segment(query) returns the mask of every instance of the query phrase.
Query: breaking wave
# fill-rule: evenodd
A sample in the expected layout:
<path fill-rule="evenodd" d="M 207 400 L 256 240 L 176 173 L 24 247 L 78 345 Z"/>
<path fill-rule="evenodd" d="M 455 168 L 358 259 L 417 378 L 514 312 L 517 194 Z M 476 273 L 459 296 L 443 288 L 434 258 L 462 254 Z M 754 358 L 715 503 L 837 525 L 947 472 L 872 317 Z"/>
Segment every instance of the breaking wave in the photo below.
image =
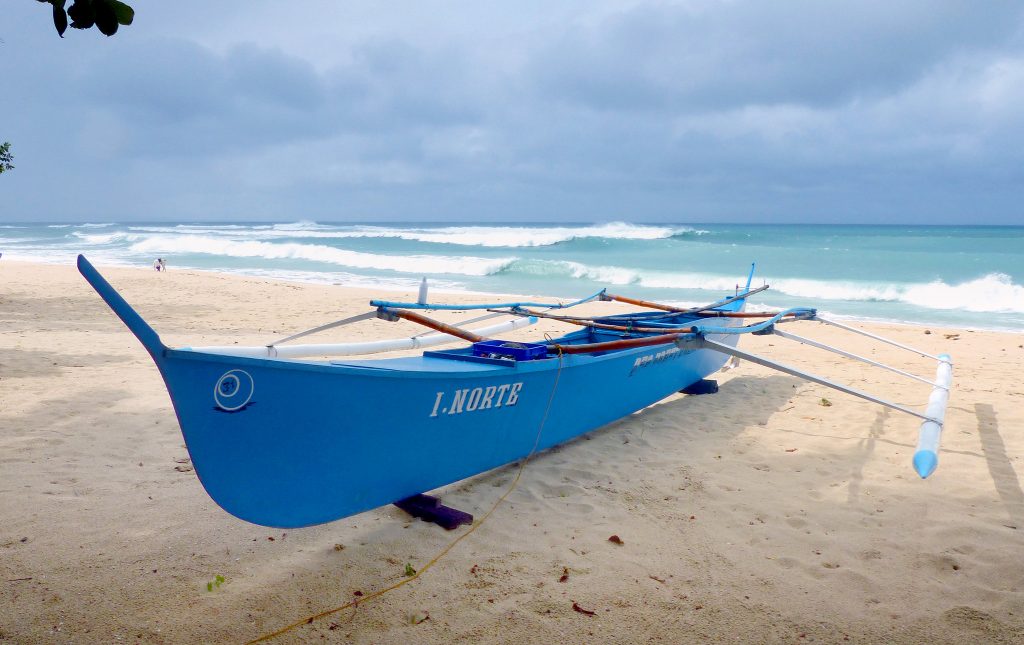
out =
<path fill-rule="evenodd" d="M 613 266 L 593 266 L 572 261 L 556 260 L 516 260 L 502 269 L 501 273 L 583 279 L 611 285 L 634 285 L 653 288 L 680 289 L 704 289 L 718 291 L 733 289 L 737 283 L 737 278 L 694 273 L 678 273 Z"/>
<path fill-rule="evenodd" d="M 483 258 L 467 256 L 385 255 L 344 250 L 322 245 L 291 243 L 275 243 L 260 241 L 238 241 L 198 235 L 183 235 L 144 239 L 132 245 L 129 250 L 134 253 L 169 255 L 173 253 L 184 254 L 204 254 L 221 256 L 269 259 L 295 259 L 326 263 L 355 268 L 386 270 L 416 274 L 437 273 L 481 276 L 496 273 L 517 258 Z"/>
<path fill-rule="evenodd" d="M 979 278 L 957 284 L 948 284 L 939 280 L 927 283 L 875 285 L 847 282 L 834 282 L 792 279 L 782 279 L 770 282 L 775 290 L 794 296 L 835 300 L 899 302 L 930 309 L 959 310 L 980 313 L 1024 313 L 1024 286 L 1014 284 L 1010 276 L 1000 273 L 992 273 Z"/>
<path fill-rule="evenodd" d="M 873 284 L 850 282 L 785 278 L 767 280 L 774 292 L 806 299 L 843 301 L 897 302 L 929 309 L 958 310 L 976 313 L 1024 313 L 1024 286 L 1015 284 L 1007 274 L 993 273 L 976 279 L 953 285 L 944 282 Z M 678 273 L 613 266 L 593 266 L 570 261 L 516 260 L 501 268 L 501 273 L 583 279 L 611 285 L 633 285 L 650 288 L 673 289 L 699 289 L 715 291 L 733 290 L 741 278 L 694 273 Z"/>
<path fill-rule="evenodd" d="M 308 238 L 340 239 L 353 238 L 393 238 L 419 242 L 495 248 L 535 247 L 555 245 L 579 239 L 596 238 L 615 240 L 652 240 L 704 235 L 707 231 L 681 226 L 642 225 L 616 222 L 586 226 L 554 226 L 550 227 L 504 226 L 385 227 L 362 225 L 323 225 L 313 222 L 304 221 L 294 223 L 252 227 L 246 227 L 245 237 L 251 239 Z M 146 226 L 131 227 L 132 231 L 153 233 L 237 235 L 240 227 L 231 225 L 180 225 L 172 227 Z"/>
<path fill-rule="evenodd" d="M 136 234 L 121 232 L 109 233 L 105 234 L 101 233 L 92 234 L 75 231 L 72 235 L 91 245 L 102 245 L 123 242 L 136 241 L 145 239 L 145 236 Z"/>

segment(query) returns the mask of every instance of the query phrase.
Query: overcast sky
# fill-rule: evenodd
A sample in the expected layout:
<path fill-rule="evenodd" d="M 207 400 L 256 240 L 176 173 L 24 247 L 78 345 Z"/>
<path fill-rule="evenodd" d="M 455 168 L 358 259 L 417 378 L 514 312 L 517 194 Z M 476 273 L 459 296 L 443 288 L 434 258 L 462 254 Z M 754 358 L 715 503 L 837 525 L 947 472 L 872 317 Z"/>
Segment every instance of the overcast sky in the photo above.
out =
<path fill-rule="evenodd" d="M 47 6 L 31 0 L 6 0 L 0 15 L 0 142 L 11 141 L 17 169 L 0 176 L 0 220 L 339 220 L 951 223 L 1024 223 L 1024 4 L 1019 2 L 843 1 L 517 2 L 134 1 L 135 23 L 108 39 L 94 29 L 57 36 Z"/>

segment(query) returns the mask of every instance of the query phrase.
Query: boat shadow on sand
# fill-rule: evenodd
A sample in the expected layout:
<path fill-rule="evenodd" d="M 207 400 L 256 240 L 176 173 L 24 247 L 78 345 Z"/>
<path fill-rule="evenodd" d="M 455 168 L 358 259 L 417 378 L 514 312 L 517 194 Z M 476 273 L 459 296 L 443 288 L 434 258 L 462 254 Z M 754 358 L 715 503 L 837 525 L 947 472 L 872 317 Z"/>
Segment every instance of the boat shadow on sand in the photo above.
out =
<path fill-rule="evenodd" d="M 747 429 L 764 425 L 792 396 L 799 379 L 783 375 L 755 376 L 735 376 L 722 383 L 719 392 L 713 395 L 696 396 L 676 394 L 612 423 L 533 455 L 523 472 L 516 494 L 508 499 L 519 503 L 540 502 L 546 499 L 568 500 L 583 490 L 602 486 L 605 481 L 632 481 L 645 472 L 644 478 L 657 479 L 660 472 L 695 468 L 728 452 L 730 444 Z M 475 512 L 485 512 L 493 502 L 495 489 L 505 490 L 518 472 L 523 462 L 517 461 L 453 484 L 433 492 L 443 496 L 447 504 Z M 394 509 L 387 512 L 401 520 L 401 511 Z M 755 397 L 757 406 L 748 404 Z"/>

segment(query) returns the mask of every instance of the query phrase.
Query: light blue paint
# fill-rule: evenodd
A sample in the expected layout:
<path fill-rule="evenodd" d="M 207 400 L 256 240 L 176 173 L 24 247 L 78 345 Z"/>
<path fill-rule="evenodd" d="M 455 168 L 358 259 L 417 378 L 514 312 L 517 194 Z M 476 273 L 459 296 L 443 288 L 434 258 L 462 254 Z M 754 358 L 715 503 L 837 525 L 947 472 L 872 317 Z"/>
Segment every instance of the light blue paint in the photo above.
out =
<path fill-rule="evenodd" d="M 167 386 L 194 468 L 208 494 L 224 509 L 243 520 L 266 526 L 299 527 L 332 521 L 469 477 L 563 442 L 621 418 L 691 384 L 722 368 L 727 356 L 707 349 L 678 349 L 670 344 L 593 354 L 567 355 L 520 362 L 489 362 L 472 357 L 469 348 L 394 359 L 315 362 L 234 357 L 166 348 L 154 332 L 83 256 L 78 257 L 79 271 L 150 352 Z M 622 339 L 622 333 L 584 329 L 553 340 L 564 345 Z M 462 393 L 462 412 L 453 414 L 458 392 Z M 483 408 L 482 399 L 494 387 L 490 407 Z M 742 299 L 724 307 L 728 311 L 743 308 Z M 680 315 L 676 325 L 695 321 L 693 316 Z M 504 402 L 495 398 L 504 387 Z M 735 344 L 737 335 L 721 341 Z"/>
<path fill-rule="evenodd" d="M 936 470 L 938 463 L 938 456 L 933 450 L 922 450 L 916 452 L 913 458 L 913 465 L 915 470 L 922 479 L 926 478 Z"/>

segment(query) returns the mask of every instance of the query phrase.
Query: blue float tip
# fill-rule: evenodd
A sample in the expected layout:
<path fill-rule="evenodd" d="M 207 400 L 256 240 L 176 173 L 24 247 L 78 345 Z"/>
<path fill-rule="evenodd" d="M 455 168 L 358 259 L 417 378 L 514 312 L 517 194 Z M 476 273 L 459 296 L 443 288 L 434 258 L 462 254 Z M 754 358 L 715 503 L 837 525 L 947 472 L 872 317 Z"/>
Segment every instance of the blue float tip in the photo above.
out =
<path fill-rule="evenodd" d="M 938 458 L 935 452 L 930 450 L 921 450 L 916 452 L 913 458 L 913 466 L 922 479 L 926 478 L 936 470 L 938 463 Z"/>

